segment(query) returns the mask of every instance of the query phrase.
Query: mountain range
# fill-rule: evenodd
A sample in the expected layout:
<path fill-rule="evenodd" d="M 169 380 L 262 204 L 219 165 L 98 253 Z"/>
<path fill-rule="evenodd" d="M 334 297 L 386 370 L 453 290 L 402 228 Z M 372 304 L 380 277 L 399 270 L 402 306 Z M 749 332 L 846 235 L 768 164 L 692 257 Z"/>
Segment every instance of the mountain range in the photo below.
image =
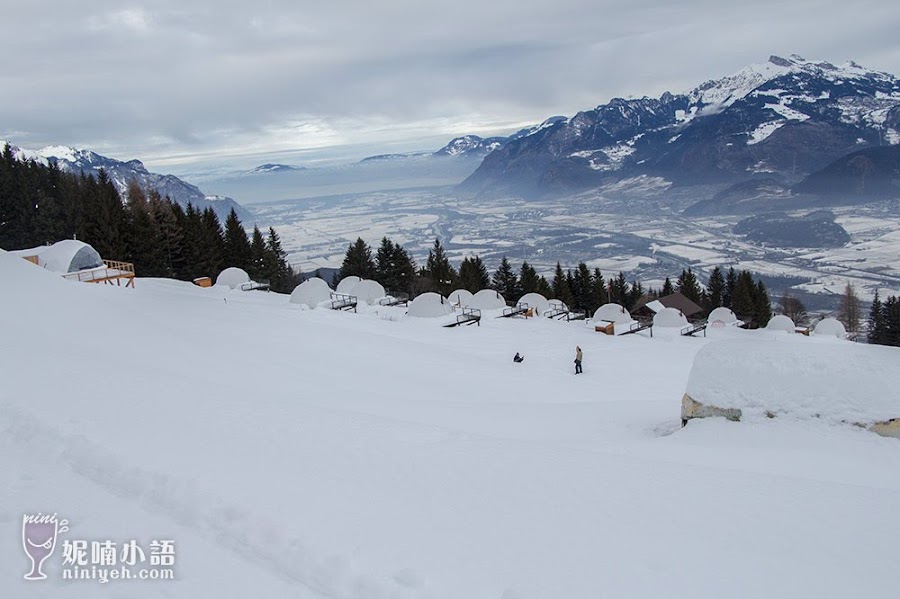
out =
<path fill-rule="evenodd" d="M 184 181 L 173 175 L 165 175 L 149 172 L 140 160 L 133 160 L 125 162 L 103 156 L 92 151 L 62 146 L 50 146 L 34 151 L 20 148 L 10 145 L 14 155 L 24 160 L 34 160 L 47 164 L 55 164 L 62 172 L 95 174 L 104 169 L 122 197 L 126 198 L 129 181 L 135 181 L 144 189 L 155 189 L 163 196 L 167 196 L 184 207 L 189 203 L 201 210 L 212 208 L 223 222 L 233 208 L 242 221 L 249 222 L 252 217 L 247 210 L 230 197 L 204 194 L 199 188 Z"/>
<path fill-rule="evenodd" d="M 674 189 L 701 186 L 725 194 L 729 201 L 706 197 L 695 212 L 728 212 L 754 199 L 777 204 L 780 199 L 789 199 L 792 207 L 827 205 L 900 196 L 900 154 L 895 150 L 900 141 L 900 83 L 893 75 L 869 70 L 851 62 L 838 66 L 793 55 L 788 59 L 772 56 L 766 63 L 749 66 L 730 76 L 707 82 L 684 94 L 663 93 L 659 98 L 616 99 L 572 117 L 548 122 L 527 134 L 498 143 L 486 155 L 478 168 L 458 189 L 475 194 L 514 194 L 529 197 L 554 197 L 590 189 L 604 189 L 638 177 L 659 177 Z"/>

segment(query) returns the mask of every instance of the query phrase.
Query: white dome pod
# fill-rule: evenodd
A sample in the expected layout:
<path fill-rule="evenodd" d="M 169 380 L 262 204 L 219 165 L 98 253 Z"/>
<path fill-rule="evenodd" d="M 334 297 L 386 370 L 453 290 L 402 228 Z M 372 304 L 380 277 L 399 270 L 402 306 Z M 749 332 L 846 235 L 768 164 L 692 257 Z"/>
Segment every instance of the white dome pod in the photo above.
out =
<path fill-rule="evenodd" d="M 825 318 L 816 324 L 813 330 L 813 334 L 824 336 L 832 336 L 841 339 L 846 338 L 846 330 L 843 324 L 838 320 L 834 318 Z"/>
<path fill-rule="evenodd" d="M 347 294 L 352 294 L 351 290 L 356 285 L 363 280 L 359 277 L 354 275 L 350 275 L 340 280 L 335 290 L 336 293 Z"/>
<path fill-rule="evenodd" d="M 467 307 L 471 305 L 474 295 L 469 291 L 465 289 L 459 289 L 452 292 L 448 297 L 451 304 L 462 307 Z"/>
<path fill-rule="evenodd" d="M 481 310 L 488 310 L 501 309 L 506 307 L 506 302 L 503 296 L 497 291 L 489 289 L 483 289 L 474 294 L 472 301 L 470 306 Z"/>
<path fill-rule="evenodd" d="M 386 296 L 385 288 L 375 280 L 364 279 L 356 283 L 350 290 L 349 295 L 355 296 L 358 300 L 370 305 L 373 305 Z M 343 293 L 339 291 L 337 293 Z"/>
<path fill-rule="evenodd" d="M 534 310 L 534 315 L 542 315 L 550 309 L 550 303 L 544 296 L 538 293 L 529 293 L 522 296 L 518 301 L 519 304 L 527 304 L 529 308 Z"/>
<path fill-rule="evenodd" d="M 51 271 L 65 274 L 104 266 L 104 262 L 98 252 L 91 246 L 83 242 L 75 240 L 62 240 L 42 250 L 38 256 L 38 264 Z"/>
<path fill-rule="evenodd" d="M 290 298 L 290 303 L 305 305 L 310 308 L 314 308 L 321 302 L 331 299 L 331 289 L 327 283 L 321 278 L 314 277 L 307 280 L 298 285 L 292 292 Z"/>
<path fill-rule="evenodd" d="M 418 296 L 409 303 L 407 315 L 415 317 L 430 318 L 442 317 L 452 313 L 453 310 L 449 300 L 434 292 L 428 292 Z"/>
<path fill-rule="evenodd" d="M 688 321 L 681 311 L 675 308 L 667 307 L 654 314 L 653 323 L 654 329 L 659 328 L 677 328 L 679 329 L 688 325 Z"/>
<path fill-rule="evenodd" d="M 250 278 L 247 272 L 242 269 L 235 267 L 229 267 L 222 271 L 216 279 L 216 285 L 229 287 L 231 289 L 239 288 L 244 283 L 250 282 Z"/>
<path fill-rule="evenodd" d="M 795 333 L 795 324 L 792 319 L 785 315 L 775 315 L 770 319 L 765 328 L 770 331 L 782 331 L 790 333 Z"/>
<path fill-rule="evenodd" d="M 616 303 L 607 303 L 597 309 L 594 314 L 593 320 L 597 320 L 611 322 L 618 324 L 625 324 L 631 322 L 633 319 L 629 312 L 622 306 Z"/>
<path fill-rule="evenodd" d="M 720 322 L 726 326 L 733 326 L 737 323 L 738 319 L 731 309 L 724 307 L 717 307 L 710 312 L 707 322 L 714 327 L 716 322 Z"/>

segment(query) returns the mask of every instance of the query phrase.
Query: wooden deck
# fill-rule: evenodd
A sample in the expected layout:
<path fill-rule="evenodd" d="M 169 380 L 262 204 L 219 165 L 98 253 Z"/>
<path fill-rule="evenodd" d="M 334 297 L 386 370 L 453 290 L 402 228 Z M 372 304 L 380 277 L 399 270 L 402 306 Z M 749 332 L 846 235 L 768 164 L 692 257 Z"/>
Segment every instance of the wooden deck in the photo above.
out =
<path fill-rule="evenodd" d="M 357 311 L 357 306 L 358 300 L 356 296 L 331 292 L 331 309 L 335 310 L 348 311 L 352 309 L 353 313 Z"/>
<path fill-rule="evenodd" d="M 474 324 L 480 327 L 481 314 L 481 310 L 470 308 L 463 308 L 462 313 L 457 315 L 455 321 L 445 325 L 444 326 L 448 328 L 464 325 L 468 326 Z"/>
<path fill-rule="evenodd" d="M 91 269 L 73 272 L 64 274 L 62 278 L 84 282 L 112 284 L 114 280 L 116 285 L 121 286 L 122 279 L 126 281 L 125 286 L 134 288 L 135 269 L 133 263 L 123 262 L 103 259 L 104 266 Z"/>

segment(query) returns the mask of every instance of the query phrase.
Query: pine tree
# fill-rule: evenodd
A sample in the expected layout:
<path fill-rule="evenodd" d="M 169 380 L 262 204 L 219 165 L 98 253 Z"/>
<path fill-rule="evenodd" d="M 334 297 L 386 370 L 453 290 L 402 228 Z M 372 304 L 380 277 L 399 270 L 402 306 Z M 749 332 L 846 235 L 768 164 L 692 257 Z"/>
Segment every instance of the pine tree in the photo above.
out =
<path fill-rule="evenodd" d="M 562 301 L 568 307 L 573 307 L 574 301 L 568 280 L 559 262 L 557 262 L 553 278 L 551 283 L 552 291 L 552 298 Z"/>
<path fill-rule="evenodd" d="M 520 271 L 519 278 L 519 290 L 522 296 L 529 293 L 537 293 L 539 288 L 539 278 L 536 271 L 527 261 L 523 261 Z"/>
<path fill-rule="evenodd" d="M 538 281 L 538 292 L 542 295 L 547 298 L 553 297 L 553 290 L 550 284 L 542 274 Z M 601 287 L 602 285 L 602 279 L 601 281 Z"/>
<path fill-rule="evenodd" d="M 183 235 L 176 216 L 175 205 L 167 198 L 162 198 L 156 190 L 150 190 L 148 203 L 151 216 L 157 228 L 156 243 L 164 264 L 162 276 L 169 278 L 181 278 L 184 265 L 184 257 L 182 251 Z"/>
<path fill-rule="evenodd" d="M 884 344 L 885 336 L 885 322 L 883 310 L 883 305 L 880 300 L 878 290 L 876 289 L 873 301 L 870 308 L 868 323 L 868 330 L 867 339 L 869 343 L 876 344 Z"/>
<path fill-rule="evenodd" d="M 267 258 L 267 249 L 265 240 L 258 226 L 254 226 L 251 236 L 250 249 L 250 267 L 247 271 L 252 281 L 271 281 L 271 277 L 274 273 L 273 264 Z"/>
<path fill-rule="evenodd" d="M 722 305 L 731 308 L 736 314 L 737 312 L 733 307 L 734 299 L 734 295 L 737 282 L 738 276 L 734 268 L 730 267 L 726 276 L 725 289 L 723 294 Z"/>
<path fill-rule="evenodd" d="M 696 277 L 690 268 L 686 270 L 682 270 L 681 276 L 676 280 L 676 291 L 697 304 L 702 304 L 702 291 Z"/>
<path fill-rule="evenodd" d="M 217 214 L 208 206 L 203 212 L 201 217 L 202 225 L 202 233 L 200 243 L 200 259 L 195 269 L 199 276 L 207 276 L 215 280 L 223 269 L 226 258 L 224 233 Z"/>
<path fill-rule="evenodd" d="M 233 207 L 226 219 L 224 237 L 224 246 L 223 265 L 225 268 L 232 267 L 237 267 L 249 272 L 252 268 L 251 259 L 251 247 L 245 230 Z"/>
<path fill-rule="evenodd" d="M 443 247 L 439 239 L 436 238 L 433 246 L 429 253 L 423 274 L 427 285 L 432 291 L 436 291 L 443 296 L 449 295 L 454 290 L 457 278 L 457 274 L 447 258 Z"/>
<path fill-rule="evenodd" d="M 491 288 L 499 293 L 508 301 L 516 301 L 521 295 L 518 277 L 513 270 L 506 256 L 504 256 L 500 265 L 493 275 Z"/>
<path fill-rule="evenodd" d="M 734 290 L 732 296 L 732 301 L 731 308 L 738 318 L 748 323 L 752 322 L 755 327 L 764 326 L 769 320 L 760 322 L 757 318 L 757 313 L 754 301 L 754 296 L 756 293 L 756 287 L 750 272 L 745 270 L 735 276 Z"/>
<path fill-rule="evenodd" d="M 376 275 L 376 265 L 372 257 L 372 253 L 370 248 L 362 238 L 358 238 L 355 242 L 349 245 L 339 272 L 339 281 L 349 276 L 357 276 L 363 279 L 373 279 Z"/>
<path fill-rule="evenodd" d="M 585 263 L 581 262 L 575 270 L 572 279 L 572 292 L 574 297 L 575 309 L 582 310 L 591 315 L 599 307 L 594 292 L 593 279 L 590 271 Z"/>
<path fill-rule="evenodd" d="M 666 277 L 660 293 L 661 297 L 664 297 L 675 293 L 675 289 L 669 277 Z"/>
<path fill-rule="evenodd" d="M 266 242 L 267 256 L 267 260 L 271 265 L 272 272 L 268 277 L 270 280 L 270 290 L 281 293 L 288 293 L 292 292 L 294 288 L 302 282 L 302 276 L 294 270 L 288 262 L 286 253 L 283 249 L 281 243 L 280 238 L 274 228 L 269 227 Z"/>
<path fill-rule="evenodd" d="M 765 284 L 761 280 L 755 284 L 753 296 L 754 310 L 754 319 L 760 326 L 764 326 L 772 317 L 772 311 L 771 304 Z"/>
<path fill-rule="evenodd" d="M 459 276 L 459 287 L 474 293 L 490 287 L 490 277 L 484 264 L 480 257 L 477 256 L 473 257 L 466 257 L 460 265 Z"/>
<path fill-rule="evenodd" d="M 705 307 L 707 314 L 716 308 L 724 305 L 726 289 L 726 282 L 721 270 L 717 265 L 711 272 L 707 287 L 707 291 Z"/>
<path fill-rule="evenodd" d="M 885 332 L 882 344 L 892 346 L 900 346 L 900 300 L 895 296 L 889 296 L 885 301 L 882 308 L 883 314 L 882 318 L 885 324 L 884 328 Z"/>
<path fill-rule="evenodd" d="M 616 278 L 609 280 L 609 292 L 610 302 L 619 304 L 628 309 L 628 301 L 630 288 L 626 280 L 624 273 L 620 272 Z"/>
<path fill-rule="evenodd" d="M 592 279 L 592 293 L 595 304 L 599 307 L 609 302 L 609 298 L 605 283 L 605 281 L 599 268 L 595 268 Z"/>
<path fill-rule="evenodd" d="M 644 290 L 642 284 L 638 279 L 631 282 L 631 288 L 629 292 L 627 302 L 624 306 L 627 310 L 631 311 L 637 303 L 644 295 Z"/>

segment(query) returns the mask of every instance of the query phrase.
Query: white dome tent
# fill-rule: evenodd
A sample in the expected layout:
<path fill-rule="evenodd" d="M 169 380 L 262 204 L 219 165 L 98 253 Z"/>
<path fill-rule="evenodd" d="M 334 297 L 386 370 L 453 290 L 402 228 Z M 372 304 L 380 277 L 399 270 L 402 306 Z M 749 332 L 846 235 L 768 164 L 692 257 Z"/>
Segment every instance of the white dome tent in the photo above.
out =
<path fill-rule="evenodd" d="M 739 322 L 735 314 L 731 309 L 724 307 L 717 307 L 710 312 L 707 321 L 712 328 L 731 326 L 738 326 Z"/>
<path fill-rule="evenodd" d="M 533 309 L 533 314 L 537 316 L 542 315 L 550 310 L 550 303 L 544 296 L 538 293 L 529 293 L 524 295 L 518 300 L 518 304 L 527 304 L 530 309 Z"/>
<path fill-rule="evenodd" d="M 630 313 L 621 305 L 616 303 L 607 303 L 597 309 L 594 314 L 592 320 L 595 324 L 595 330 L 604 332 L 607 334 L 620 335 L 635 329 L 637 325 Z"/>
<path fill-rule="evenodd" d="M 457 289 L 448 296 L 450 303 L 456 306 L 463 307 L 467 307 L 471 305 L 474 295 L 469 291 L 465 289 Z"/>
<path fill-rule="evenodd" d="M 839 339 L 845 339 L 847 335 L 844 325 L 838 320 L 834 318 L 824 318 L 816 324 L 813 330 L 813 334 L 817 336 L 835 337 Z"/>
<path fill-rule="evenodd" d="M 234 267 L 229 267 L 222 271 L 218 276 L 216 280 L 216 286 L 225 286 L 234 289 L 240 288 L 244 284 L 250 282 L 250 278 L 247 272 L 240 268 Z"/>
<path fill-rule="evenodd" d="M 304 305 L 310 308 L 316 308 L 320 303 L 331 299 L 331 289 L 327 283 L 321 278 L 314 277 L 303 282 L 292 291 L 290 298 L 290 303 Z"/>
<path fill-rule="evenodd" d="M 45 248 L 41 248 L 37 254 L 39 265 L 54 272 L 65 274 L 104 266 L 104 262 L 98 252 L 91 245 L 75 240 L 63 240 Z"/>
<path fill-rule="evenodd" d="M 483 289 L 474 294 L 470 306 L 477 309 L 484 310 L 493 310 L 505 308 L 506 304 L 505 298 L 497 291 L 490 289 Z"/>
<path fill-rule="evenodd" d="M 408 306 L 407 315 L 422 318 L 436 318 L 446 316 L 452 313 L 453 309 L 449 300 L 434 292 L 427 292 L 416 297 Z"/>
<path fill-rule="evenodd" d="M 630 323 L 633 319 L 630 313 L 622 306 L 616 303 L 607 303 L 597 309 L 594 314 L 593 320 L 611 322 L 615 324 L 625 324 Z"/>
<path fill-rule="evenodd" d="M 371 305 L 377 304 L 380 300 L 387 296 L 384 287 L 376 281 L 368 279 L 362 279 L 350 288 L 349 294 L 356 297 L 358 301 Z M 337 293 L 347 293 L 339 291 Z"/>
<path fill-rule="evenodd" d="M 769 331 L 781 331 L 789 333 L 794 333 L 796 329 L 795 324 L 792 319 L 785 315 L 774 315 L 769 321 L 764 328 Z"/>
<path fill-rule="evenodd" d="M 363 280 L 359 277 L 354 275 L 350 275 L 340 280 L 335 290 L 336 293 L 347 294 L 352 294 L 352 290 L 358 283 Z"/>
<path fill-rule="evenodd" d="M 654 330 L 661 329 L 676 329 L 680 330 L 689 324 L 687 319 L 681 311 L 675 308 L 667 307 L 654 314 L 653 323 Z"/>

